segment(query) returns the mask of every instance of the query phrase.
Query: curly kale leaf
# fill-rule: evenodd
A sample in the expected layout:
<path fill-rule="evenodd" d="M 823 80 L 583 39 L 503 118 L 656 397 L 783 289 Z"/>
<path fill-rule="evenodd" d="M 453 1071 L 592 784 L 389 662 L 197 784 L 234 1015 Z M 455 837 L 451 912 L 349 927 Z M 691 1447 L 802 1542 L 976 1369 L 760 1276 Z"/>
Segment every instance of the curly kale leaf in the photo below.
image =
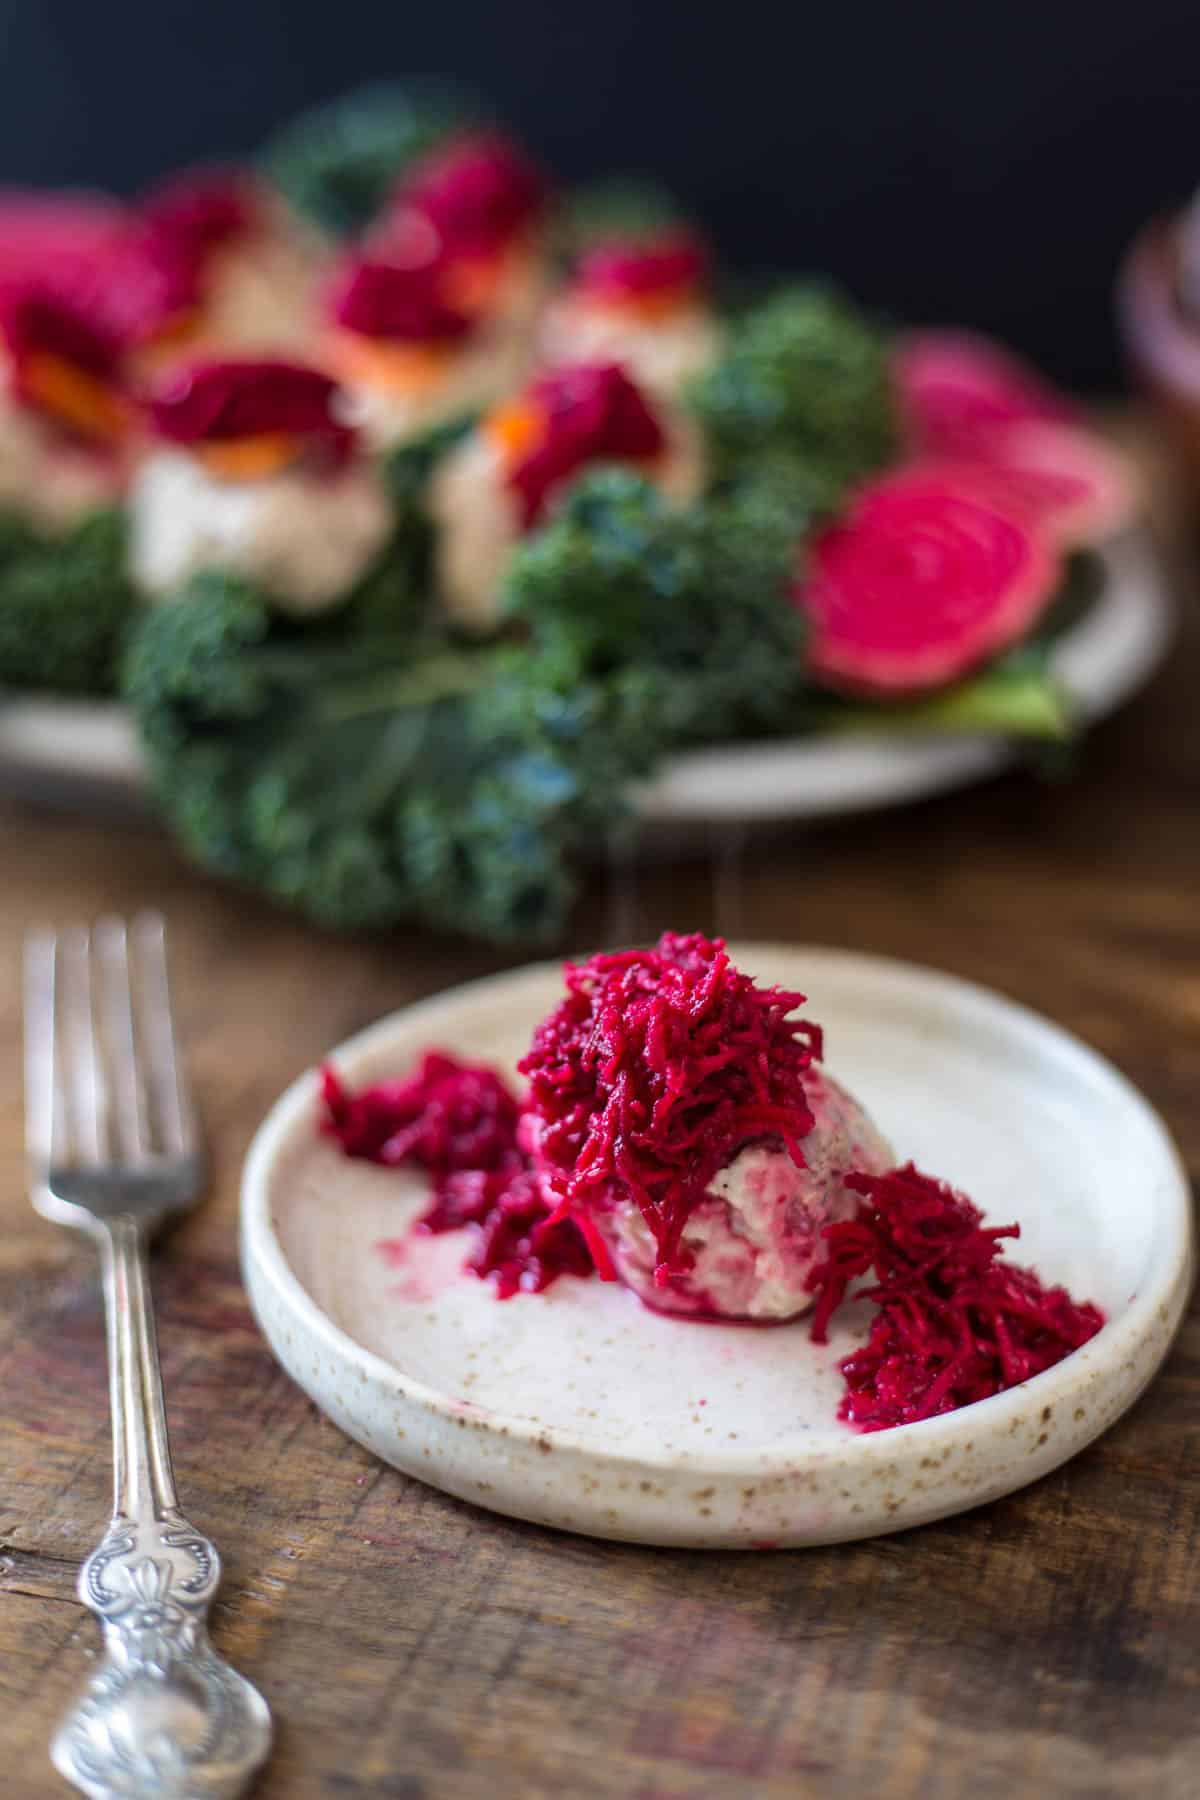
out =
<path fill-rule="evenodd" d="M 745 462 L 779 450 L 811 465 L 815 477 L 836 492 L 885 464 L 896 451 L 897 429 L 889 379 L 887 338 L 873 322 L 832 290 L 817 284 L 786 287 L 744 315 L 734 326 L 725 355 L 694 385 L 691 400 L 707 431 L 719 480 L 737 479 Z"/>
<path fill-rule="evenodd" d="M 611 470 L 582 483 L 551 526 L 526 542 L 516 560 L 509 600 L 527 629 L 524 643 L 467 648 L 439 638 L 347 629 L 345 612 L 315 622 L 282 619 L 251 586 L 216 574 L 196 578 L 174 603 L 147 612 L 131 639 L 123 691 L 140 725 L 160 803 L 190 854 L 205 867 L 254 887 L 332 927 L 348 929 L 412 920 L 492 939 L 553 938 L 565 924 L 576 889 L 576 852 L 608 834 L 627 808 L 629 790 L 674 744 L 779 720 L 797 688 L 799 619 L 781 591 L 792 547 L 735 503 L 672 510 L 643 479 Z"/>
<path fill-rule="evenodd" d="M 89 516 L 64 537 L 51 540 L 36 536 L 23 522 L 9 517 L 0 522 L 0 685 L 48 690 L 71 695 L 104 695 L 114 690 L 122 638 L 138 603 L 127 576 L 125 528 L 120 513 L 105 510 Z"/>
<path fill-rule="evenodd" d="M 424 608 L 432 591 L 435 530 L 427 506 L 428 485 L 435 466 L 474 426 L 478 416 L 469 413 L 435 426 L 389 451 L 380 461 L 380 472 L 392 505 L 394 525 L 391 547 L 350 601 L 346 620 L 349 627 L 395 618 L 399 589 L 407 590 L 408 600 L 403 609 L 413 619 Z"/>
<path fill-rule="evenodd" d="M 524 704 L 525 669 L 513 653 L 362 639 L 338 640 L 277 619 L 254 589 L 212 575 L 197 579 L 176 603 L 148 613 L 132 639 L 124 670 L 124 693 L 140 725 L 160 803 L 188 851 L 202 866 L 255 887 L 331 928 L 354 929 L 411 920 L 493 939 L 552 938 L 562 927 L 575 893 L 570 855 L 618 799 L 636 764 L 613 733 L 578 715 L 586 697 L 572 697 L 576 728 L 545 729 Z"/>
<path fill-rule="evenodd" d="M 453 132 L 479 120 L 482 110 L 473 97 L 449 83 L 383 83 L 368 85 L 301 114 L 270 141 L 263 155 L 264 172 L 298 212 L 332 237 L 352 237 L 365 228 L 378 213 L 399 175 Z"/>
<path fill-rule="evenodd" d="M 624 706 L 637 691 L 638 735 L 644 740 L 651 717 L 659 747 L 778 726 L 794 707 L 800 684 L 802 620 L 785 596 L 796 550 L 791 518 L 782 510 L 759 505 L 758 496 L 673 508 L 652 484 L 627 471 L 612 469 L 593 473 L 575 488 L 552 523 L 526 541 L 515 557 L 506 586 L 506 609 L 529 626 L 533 645 L 530 678 L 548 693 L 561 695 L 586 682 L 614 684 Z"/>

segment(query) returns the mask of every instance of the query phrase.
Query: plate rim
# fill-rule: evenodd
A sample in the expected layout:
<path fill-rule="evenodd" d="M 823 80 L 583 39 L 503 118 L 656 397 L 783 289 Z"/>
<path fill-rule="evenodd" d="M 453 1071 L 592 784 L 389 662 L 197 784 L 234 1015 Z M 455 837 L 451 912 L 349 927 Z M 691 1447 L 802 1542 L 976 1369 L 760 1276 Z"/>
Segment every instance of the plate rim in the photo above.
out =
<path fill-rule="evenodd" d="M 1080 1349 L 1027 1381 L 961 1409 L 894 1429 L 867 1434 L 840 1425 L 825 1432 L 808 1432 L 765 1450 L 710 1448 L 702 1452 L 636 1452 L 599 1446 L 568 1432 L 489 1408 L 487 1431 L 529 1447 L 549 1437 L 558 1455 L 602 1460 L 606 1468 L 674 1473 L 691 1468 L 711 1469 L 722 1479 L 744 1474 L 767 1480 L 823 1455 L 850 1455 L 857 1465 L 895 1462 L 896 1430 L 902 1429 L 905 1443 L 930 1453 L 962 1431 L 966 1411 L 994 1432 L 1007 1422 L 1015 1430 L 1029 1404 L 1055 1407 L 1099 1353 L 1120 1363 L 1146 1336 L 1156 1314 L 1167 1328 L 1162 1350 L 1112 1416 L 1089 1413 L 1088 1424 L 1056 1464 L 1074 1455 L 1127 1411 L 1162 1365 L 1179 1329 L 1196 1276 L 1196 1237 L 1187 1169 L 1167 1124 L 1149 1100 L 1115 1064 L 1055 1020 L 991 987 L 912 961 L 837 947 L 773 942 L 744 942 L 729 946 L 737 961 L 784 956 L 919 987 L 987 1012 L 1043 1042 L 1119 1091 L 1159 1141 L 1169 1182 L 1169 1232 L 1156 1235 L 1145 1282 L 1128 1306 Z M 242 1269 L 257 1314 L 254 1289 L 260 1275 L 298 1324 L 338 1357 L 391 1389 L 395 1396 L 450 1424 L 460 1416 L 461 1406 L 354 1339 L 313 1298 L 290 1265 L 271 1219 L 269 1175 L 277 1152 L 318 1093 L 318 1069 L 310 1066 L 286 1087 L 257 1127 L 243 1166 L 239 1208 Z M 392 1011 L 330 1049 L 326 1059 L 349 1071 L 393 1035 L 402 1020 L 407 1027 L 451 1004 L 558 971 L 563 959 L 548 959 L 461 983 Z"/>
<path fill-rule="evenodd" d="M 1020 752 L 1004 738 L 973 732 L 940 737 L 889 731 L 882 719 L 879 731 L 839 740 L 830 735 L 732 739 L 676 753 L 632 792 L 637 825 L 671 834 L 850 817 L 916 803 L 995 776 L 1013 764 Z M 1139 526 L 1099 548 L 1106 567 L 1108 598 L 1102 593 L 1095 611 L 1064 636 L 1056 652 L 1067 688 L 1075 687 L 1088 723 L 1115 711 L 1140 689 L 1162 662 L 1173 638 L 1177 610 L 1159 545 L 1150 531 Z M 144 808 L 151 799 L 145 769 L 130 721 L 118 702 L 0 694 L 0 776 L 9 787 L 64 796 L 91 790 L 105 804 L 121 803 Z M 846 751 L 866 755 L 884 746 L 892 757 L 891 778 L 846 776 L 822 798 L 795 794 L 797 759 Z M 1099 693 L 1088 694 L 1070 675 L 1070 662 L 1131 609 L 1142 614 L 1132 647 Z M 62 759 L 29 750 L 29 738 L 61 736 L 73 718 L 110 737 L 107 755 Z M 705 782 L 729 774 L 733 758 L 741 762 L 736 805 L 705 792 Z M 791 785 L 791 797 L 779 797 L 780 780 Z"/>

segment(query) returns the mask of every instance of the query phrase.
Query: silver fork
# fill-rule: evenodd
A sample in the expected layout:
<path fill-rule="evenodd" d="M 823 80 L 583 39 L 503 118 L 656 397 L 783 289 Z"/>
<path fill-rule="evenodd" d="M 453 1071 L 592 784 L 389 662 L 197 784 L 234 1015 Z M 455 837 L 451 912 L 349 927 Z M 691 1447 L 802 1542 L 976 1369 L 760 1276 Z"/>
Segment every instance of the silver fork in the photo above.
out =
<path fill-rule="evenodd" d="M 77 1592 L 104 1627 L 104 1659 L 55 1736 L 50 1753 L 60 1774 L 97 1800 L 234 1800 L 271 1748 L 271 1714 L 258 1691 L 213 1651 L 207 1632 L 207 1612 L 221 1576 L 217 1549 L 178 1511 L 146 1266 L 146 1241 L 166 1219 L 190 1209 L 204 1187 L 206 1165 L 176 1048 L 171 1014 L 162 919 L 147 914 L 129 928 L 114 919 L 89 932 L 39 933 L 27 940 L 25 1000 L 27 1141 L 32 1203 L 47 1218 L 89 1234 L 99 1243 L 105 1299 L 114 1453 L 114 1510 L 106 1535 L 81 1568 Z"/>

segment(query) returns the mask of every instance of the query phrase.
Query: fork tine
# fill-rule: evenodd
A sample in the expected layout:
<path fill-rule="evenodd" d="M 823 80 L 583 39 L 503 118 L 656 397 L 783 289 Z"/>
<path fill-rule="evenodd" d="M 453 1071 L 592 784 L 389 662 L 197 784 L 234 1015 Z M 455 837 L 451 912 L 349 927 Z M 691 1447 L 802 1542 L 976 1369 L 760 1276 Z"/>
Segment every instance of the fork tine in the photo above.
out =
<path fill-rule="evenodd" d="M 194 1114 L 175 1038 L 166 954 L 165 925 L 162 915 L 148 911 L 133 920 L 132 935 L 138 978 L 135 989 L 140 1037 L 146 1052 L 145 1064 L 162 1148 L 169 1154 L 189 1154 L 195 1150 L 197 1137 Z"/>
<path fill-rule="evenodd" d="M 56 1134 L 56 1114 L 61 1113 L 56 1101 L 55 1038 L 57 939 L 52 931 L 32 933 L 26 938 L 24 964 L 24 1014 L 26 1145 L 29 1161 L 39 1181 L 45 1179 L 62 1137 L 61 1116 Z"/>
<path fill-rule="evenodd" d="M 112 1118 L 117 1154 L 130 1162 L 145 1156 L 149 1148 L 144 1099 L 135 1035 L 126 926 L 122 920 L 114 918 L 102 921 L 94 930 L 93 941 L 97 967 L 99 1008 L 112 1100 Z"/>
<path fill-rule="evenodd" d="M 105 1162 L 108 1152 L 107 1091 L 98 1050 L 94 1018 L 91 942 L 87 929 L 78 929 L 65 934 L 59 965 L 61 988 L 60 1016 L 65 1042 L 65 1111 L 76 1163 L 97 1165 Z"/>

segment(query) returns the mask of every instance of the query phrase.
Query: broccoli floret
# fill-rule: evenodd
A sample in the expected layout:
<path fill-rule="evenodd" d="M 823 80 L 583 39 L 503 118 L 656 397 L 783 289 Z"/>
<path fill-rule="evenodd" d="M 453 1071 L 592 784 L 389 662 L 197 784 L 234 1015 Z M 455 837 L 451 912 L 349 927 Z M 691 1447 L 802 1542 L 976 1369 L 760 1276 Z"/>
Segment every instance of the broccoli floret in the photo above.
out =
<path fill-rule="evenodd" d="M 64 537 L 54 540 L 37 537 L 24 523 L 11 517 L 0 523 L 0 685 L 46 689 L 65 694 L 107 694 L 115 687 L 120 644 L 138 601 L 127 577 L 125 525 L 119 513 L 105 510 L 89 516 Z"/>
<path fill-rule="evenodd" d="M 816 477 L 838 490 L 885 464 L 896 452 L 897 430 L 889 379 L 886 337 L 873 322 L 831 290 L 814 284 L 785 288 L 746 314 L 733 329 L 725 356 L 696 382 L 690 398 L 708 433 L 718 480 L 737 479 L 743 463 L 771 452 L 785 452 L 810 464 Z"/>
<path fill-rule="evenodd" d="M 628 471 L 613 469 L 593 473 L 575 488 L 552 523 L 524 543 L 514 559 L 504 594 L 508 613 L 529 623 L 547 689 L 562 693 L 581 682 L 636 677 L 642 688 L 641 711 L 655 713 L 660 746 L 778 727 L 791 713 L 801 685 L 802 618 L 785 594 L 797 551 L 793 520 L 784 508 L 768 507 L 757 493 L 680 509 L 669 504 L 652 484 Z"/>
<path fill-rule="evenodd" d="M 444 82 L 370 84 L 301 114 L 270 141 L 263 156 L 265 173 L 298 212 L 332 237 L 352 237 L 365 228 L 377 214 L 402 171 L 452 133 L 478 121 L 483 109 L 464 91 Z"/>
<path fill-rule="evenodd" d="M 802 547 L 809 533 L 831 519 L 839 510 L 845 490 L 845 483 L 827 468 L 792 450 L 775 445 L 738 460 L 734 472 L 718 490 L 718 496 L 735 503 L 744 519 L 756 521 L 762 529 L 783 534 L 790 544 Z"/>

